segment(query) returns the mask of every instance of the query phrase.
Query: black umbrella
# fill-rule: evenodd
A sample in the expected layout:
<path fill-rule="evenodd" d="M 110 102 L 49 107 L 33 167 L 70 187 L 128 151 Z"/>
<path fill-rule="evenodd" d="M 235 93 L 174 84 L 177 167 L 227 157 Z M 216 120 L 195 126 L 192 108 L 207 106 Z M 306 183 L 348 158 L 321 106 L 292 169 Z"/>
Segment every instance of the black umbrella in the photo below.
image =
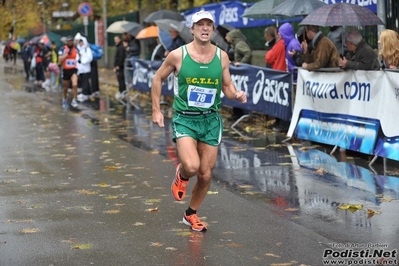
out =
<path fill-rule="evenodd" d="M 122 25 L 122 27 L 125 31 L 126 32 L 133 36 L 136 36 L 144 27 L 141 25 L 135 22 L 129 22 L 126 24 Z"/>
<path fill-rule="evenodd" d="M 156 11 L 148 15 L 144 20 L 145 23 L 148 23 L 155 22 L 155 20 L 166 19 L 170 19 L 178 21 L 182 21 L 186 19 L 179 13 L 174 11 L 168 10 L 158 10 L 160 11 Z"/>
<path fill-rule="evenodd" d="M 225 40 L 225 38 L 228 32 L 235 29 L 234 27 L 228 24 L 221 24 L 217 26 L 216 29 Z"/>

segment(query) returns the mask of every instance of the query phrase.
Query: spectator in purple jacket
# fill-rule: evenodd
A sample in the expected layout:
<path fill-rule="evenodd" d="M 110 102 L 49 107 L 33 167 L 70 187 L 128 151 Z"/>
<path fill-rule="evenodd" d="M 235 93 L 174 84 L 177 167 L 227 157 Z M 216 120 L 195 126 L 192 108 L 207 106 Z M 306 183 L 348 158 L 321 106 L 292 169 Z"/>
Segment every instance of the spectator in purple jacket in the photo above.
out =
<path fill-rule="evenodd" d="M 279 32 L 281 36 L 284 40 L 284 42 L 286 46 L 286 57 L 287 61 L 288 71 L 291 72 L 293 68 L 297 67 L 296 66 L 294 58 L 290 56 L 289 52 L 294 50 L 297 51 L 302 51 L 301 45 L 300 44 L 297 38 L 295 37 L 294 30 L 293 26 L 289 23 L 285 23 L 279 27 Z"/>

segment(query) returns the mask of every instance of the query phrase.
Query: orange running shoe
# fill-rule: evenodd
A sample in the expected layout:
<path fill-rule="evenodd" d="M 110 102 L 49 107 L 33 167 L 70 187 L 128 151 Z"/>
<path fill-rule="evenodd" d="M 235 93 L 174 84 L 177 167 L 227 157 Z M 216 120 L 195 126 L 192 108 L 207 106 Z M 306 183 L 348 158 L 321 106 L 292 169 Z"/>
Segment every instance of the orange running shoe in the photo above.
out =
<path fill-rule="evenodd" d="M 182 164 L 178 164 L 178 165 L 176 168 L 176 172 L 175 177 L 171 186 L 171 190 L 172 194 L 175 199 L 175 200 L 179 201 L 183 200 L 186 194 L 186 186 L 188 185 L 189 181 L 183 180 L 180 177 L 180 165 Z"/>
<path fill-rule="evenodd" d="M 189 226 L 191 226 L 191 229 L 198 232 L 206 231 L 207 229 L 206 225 L 200 221 L 199 216 L 198 218 L 197 214 L 193 214 L 188 216 L 187 217 L 185 212 L 184 211 L 183 222 L 183 223 Z"/>

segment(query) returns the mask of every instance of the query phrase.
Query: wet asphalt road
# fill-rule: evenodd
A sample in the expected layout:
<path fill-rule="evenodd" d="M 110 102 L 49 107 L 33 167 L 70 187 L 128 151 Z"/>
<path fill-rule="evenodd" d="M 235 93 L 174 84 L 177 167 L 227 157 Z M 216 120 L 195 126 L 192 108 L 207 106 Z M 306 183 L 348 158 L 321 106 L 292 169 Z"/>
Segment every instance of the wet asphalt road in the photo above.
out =
<path fill-rule="evenodd" d="M 175 202 L 170 195 L 170 186 L 177 160 L 169 126 L 161 130 L 150 122 L 148 108 L 137 110 L 127 110 L 103 95 L 98 106 L 110 105 L 98 111 L 82 104 L 78 110 L 65 111 L 59 106 L 59 94 L 29 93 L 21 89 L 23 83 L 1 73 L 0 90 L 0 118 L 0 265 L 248 265 L 323 265 L 323 252 L 334 243 L 342 244 L 353 243 L 358 247 L 370 243 L 382 245 L 384 250 L 397 250 L 399 246 L 399 217 L 398 210 L 399 182 L 397 177 L 375 174 L 369 169 L 352 164 L 364 160 L 349 156 L 345 159 L 332 157 L 318 148 L 281 144 L 283 137 L 262 129 L 256 125 L 243 126 L 241 133 L 251 138 L 244 138 L 227 129 L 220 150 L 212 187 L 198 214 L 209 224 L 207 233 L 194 233 L 181 223 L 182 214 L 189 202 Z M 344 204 L 363 204 L 363 210 L 338 210 L 337 205 Z M 367 208 L 378 212 L 372 218 L 367 212 Z"/>

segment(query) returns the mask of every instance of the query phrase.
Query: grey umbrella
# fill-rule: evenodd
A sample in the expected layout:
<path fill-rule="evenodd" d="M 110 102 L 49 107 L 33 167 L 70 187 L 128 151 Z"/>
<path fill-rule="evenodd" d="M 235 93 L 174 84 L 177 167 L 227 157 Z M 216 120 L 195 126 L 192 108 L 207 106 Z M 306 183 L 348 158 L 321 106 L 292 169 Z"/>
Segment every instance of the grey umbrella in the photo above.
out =
<path fill-rule="evenodd" d="M 155 22 L 156 20 L 163 19 L 170 19 L 178 21 L 182 21 L 186 19 L 179 13 L 175 11 L 169 10 L 160 10 L 150 13 L 144 20 L 144 22 L 147 23 Z"/>
<path fill-rule="evenodd" d="M 357 5 L 344 3 L 342 2 L 340 3 L 327 5 L 317 9 L 304 18 L 300 23 L 300 25 L 314 25 L 326 27 L 331 26 L 356 26 L 379 25 L 384 25 L 383 21 L 376 15 L 372 11 L 365 7 Z"/>
<path fill-rule="evenodd" d="M 290 0 L 282 3 L 277 6 L 270 11 L 270 14 L 275 16 L 278 17 L 278 16 L 287 17 L 305 16 L 309 14 L 315 10 L 326 5 L 328 5 L 327 4 L 319 0 Z"/>
<path fill-rule="evenodd" d="M 140 30 L 144 28 L 143 26 L 135 22 L 129 22 L 126 24 L 122 25 L 122 27 L 125 31 L 126 32 L 132 35 L 132 36 L 136 36 L 139 32 Z"/>
<path fill-rule="evenodd" d="M 271 15 L 270 14 L 271 10 L 280 4 L 288 0 L 263 0 L 256 3 L 250 7 L 246 9 L 242 15 L 242 17 L 245 17 L 255 19 L 269 19 L 274 17 Z"/>
<path fill-rule="evenodd" d="M 172 29 L 176 30 L 179 34 L 182 39 L 187 43 L 191 42 L 193 39 L 193 37 L 188 27 L 183 23 L 182 22 L 170 19 L 162 19 L 158 20 L 155 20 L 154 23 L 161 29 L 167 32 L 168 32 Z"/>
<path fill-rule="evenodd" d="M 229 45 L 221 34 L 216 30 L 215 30 L 213 35 L 211 39 L 211 40 L 214 44 L 222 49 L 222 50 L 227 51 L 228 51 L 230 45 Z"/>

